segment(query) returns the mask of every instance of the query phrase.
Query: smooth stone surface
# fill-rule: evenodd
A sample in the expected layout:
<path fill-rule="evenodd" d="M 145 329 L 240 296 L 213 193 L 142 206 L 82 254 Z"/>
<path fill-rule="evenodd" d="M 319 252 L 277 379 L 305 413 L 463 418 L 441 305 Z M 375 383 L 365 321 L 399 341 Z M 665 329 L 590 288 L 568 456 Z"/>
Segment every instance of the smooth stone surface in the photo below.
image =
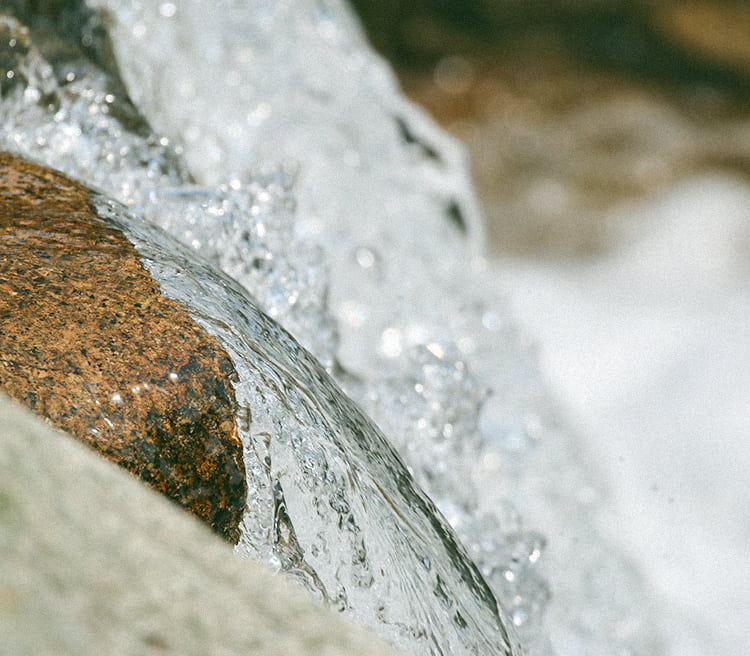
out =
<path fill-rule="evenodd" d="M 226 352 L 192 320 L 183 306 L 162 296 L 158 285 L 141 264 L 131 243 L 90 208 L 90 190 L 58 172 L 0 153 L 0 389 L 138 477 L 208 523 L 218 534 L 235 543 L 247 498 L 242 446 L 234 417 L 233 366 Z"/>
<path fill-rule="evenodd" d="M 253 561 L 233 555 L 231 548 L 191 517 L 66 435 L 61 435 L 0 393 L 0 652 L 5 656 L 79 656 L 85 654 L 192 655 L 337 656 L 347 655 L 395 656 L 395 652 L 371 635 L 323 607 L 301 589 Z"/>

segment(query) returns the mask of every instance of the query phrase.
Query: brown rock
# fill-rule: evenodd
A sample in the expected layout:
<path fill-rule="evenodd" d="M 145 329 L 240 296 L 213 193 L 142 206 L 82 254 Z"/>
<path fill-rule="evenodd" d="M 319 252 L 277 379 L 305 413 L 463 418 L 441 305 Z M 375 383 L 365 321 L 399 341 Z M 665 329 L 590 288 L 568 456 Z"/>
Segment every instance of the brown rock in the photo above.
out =
<path fill-rule="evenodd" d="M 666 37 L 688 52 L 699 58 L 704 58 L 717 64 L 736 69 L 745 74 L 750 73 L 750 7 L 746 0 L 672 0 L 657 4 L 653 19 L 656 26 Z"/>
<path fill-rule="evenodd" d="M 137 476 L 209 524 L 215 532 L 236 543 L 246 498 L 243 452 L 234 417 L 235 401 L 230 381 L 236 374 L 227 353 L 192 320 L 183 306 L 162 296 L 158 285 L 140 263 L 135 250 L 125 236 L 92 210 L 89 190 L 61 173 L 0 153 L 0 389 Z"/>

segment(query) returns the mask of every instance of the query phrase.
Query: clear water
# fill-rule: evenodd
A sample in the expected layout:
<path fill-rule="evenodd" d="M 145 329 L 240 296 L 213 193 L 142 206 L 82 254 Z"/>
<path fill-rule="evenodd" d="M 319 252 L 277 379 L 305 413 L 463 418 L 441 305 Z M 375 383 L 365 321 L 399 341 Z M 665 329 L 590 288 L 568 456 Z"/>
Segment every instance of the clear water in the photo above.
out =
<path fill-rule="evenodd" d="M 342 393 L 318 362 L 249 298 L 242 288 L 200 261 L 152 226 L 127 216 L 120 205 L 101 198 L 97 203 L 100 214 L 110 217 L 132 240 L 152 275 L 161 282 L 162 293 L 185 304 L 199 324 L 220 340 L 234 362 L 240 377 L 235 389 L 248 478 L 248 505 L 237 550 L 259 558 L 290 574 L 324 600 L 415 653 L 455 654 L 468 653 L 518 654 L 498 613 L 494 596 L 429 499 L 417 487 L 389 443 L 362 411 Z"/>
<path fill-rule="evenodd" d="M 101 206 L 130 234 L 166 294 L 185 301 L 198 321 L 221 339 L 236 364 L 250 496 L 239 549 L 289 573 L 323 599 L 414 653 L 520 653 L 516 633 L 529 654 L 659 654 L 659 640 L 638 577 L 594 529 L 598 493 L 569 433 L 560 427 L 529 350 L 498 297 L 481 252 L 482 227 L 460 149 L 399 95 L 385 66 L 370 52 L 348 10 L 338 2 L 219 3 L 90 1 L 106 10 L 121 74 L 144 120 L 137 130 L 121 118 L 135 113 L 126 98 L 111 92 L 111 78 L 81 59 L 47 62 L 18 23 L 0 22 L 0 46 L 14 76 L 0 88 L 0 145 L 76 175 L 129 207 L 130 214 L 102 199 Z M 154 225 L 158 225 L 185 245 L 180 251 Z M 412 483 L 408 470 L 432 501 Z"/>

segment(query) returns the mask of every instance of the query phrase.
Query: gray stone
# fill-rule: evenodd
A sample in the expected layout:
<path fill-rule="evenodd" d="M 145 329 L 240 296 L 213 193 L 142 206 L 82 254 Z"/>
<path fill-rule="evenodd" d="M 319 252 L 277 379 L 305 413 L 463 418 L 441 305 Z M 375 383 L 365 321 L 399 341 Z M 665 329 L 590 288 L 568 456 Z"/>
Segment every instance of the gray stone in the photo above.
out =
<path fill-rule="evenodd" d="M 243 654 L 292 655 L 395 654 L 392 650 L 362 630 L 349 625 L 292 584 L 273 575 L 258 563 L 239 557 L 203 524 L 128 474 L 65 434 L 60 434 L 37 417 L 0 394 L 0 645 L 3 656 L 109 654 L 161 654 L 198 655 Z"/>

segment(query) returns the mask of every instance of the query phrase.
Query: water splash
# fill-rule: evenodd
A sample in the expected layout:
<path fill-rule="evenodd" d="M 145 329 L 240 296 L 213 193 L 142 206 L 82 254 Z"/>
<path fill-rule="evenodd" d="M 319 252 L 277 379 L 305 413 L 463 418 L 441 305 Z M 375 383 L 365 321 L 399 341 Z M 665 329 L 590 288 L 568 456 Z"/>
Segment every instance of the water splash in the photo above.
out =
<path fill-rule="evenodd" d="M 99 197 L 96 208 L 127 234 L 166 296 L 182 302 L 201 326 L 217 337 L 234 362 L 239 378 L 235 388 L 248 477 L 249 501 L 237 550 L 278 565 L 329 603 L 349 613 L 414 653 L 448 654 L 473 653 L 519 654 L 521 650 L 499 616 L 494 596 L 430 500 L 419 489 L 388 442 L 361 410 L 340 391 L 319 363 L 284 330 L 262 312 L 242 288 L 181 248 L 155 227 L 126 215 L 117 204 Z"/>
<path fill-rule="evenodd" d="M 296 576 L 318 595 L 420 653 L 456 648 L 469 633 L 492 654 L 485 634 L 500 635 L 495 615 L 490 629 L 475 629 L 487 618 L 485 578 L 533 655 L 561 654 L 660 653 L 639 579 L 593 529 L 597 495 L 569 433 L 560 427 L 527 345 L 508 317 L 480 249 L 482 227 L 459 148 L 397 94 L 391 74 L 366 46 L 349 12 L 338 2 L 227 3 L 208 12 L 198 3 L 90 1 L 90 6 L 105 6 L 120 70 L 138 110 L 103 71 L 79 52 L 48 62 L 20 22 L 6 19 L 0 26 L 0 47 L 16 82 L 0 87 L 1 147 L 43 161 L 100 188 L 182 240 L 189 251 L 155 246 L 160 240 L 137 221 L 129 228 L 170 294 L 189 296 L 196 315 L 232 349 L 247 384 L 238 387 L 251 486 L 243 549 Z M 381 434 L 397 446 L 405 464 L 453 526 L 482 574 L 469 565 L 439 518 L 415 529 L 410 482 Z M 288 335 L 260 312 L 274 317 L 301 342 L 380 427 L 377 431 Z M 439 622 L 421 605 L 401 623 L 401 608 L 416 595 L 432 600 Z M 225 298 L 249 291 L 255 298 L 238 308 Z M 422 517 L 436 517 L 420 492 L 415 492 Z M 409 546 L 393 546 L 408 524 L 413 532 Z M 458 601 L 457 585 L 481 601 Z M 221 278 L 205 262 L 226 271 L 236 282 Z M 475 610 L 451 613 L 464 603 Z M 444 629 L 450 637 L 430 638 Z"/>

